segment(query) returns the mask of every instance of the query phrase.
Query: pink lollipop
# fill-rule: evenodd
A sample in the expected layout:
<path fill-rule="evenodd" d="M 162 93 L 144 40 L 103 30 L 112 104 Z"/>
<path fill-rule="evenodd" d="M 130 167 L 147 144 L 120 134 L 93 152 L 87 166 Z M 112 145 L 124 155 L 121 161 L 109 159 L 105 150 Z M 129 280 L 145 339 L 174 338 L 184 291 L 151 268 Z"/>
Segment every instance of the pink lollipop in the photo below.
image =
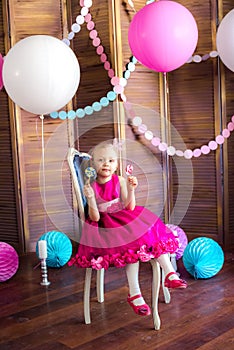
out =
<path fill-rule="evenodd" d="M 132 176 L 133 170 L 133 165 L 129 164 L 126 166 L 126 171 L 125 169 L 126 175 L 130 176 L 131 174 Z"/>

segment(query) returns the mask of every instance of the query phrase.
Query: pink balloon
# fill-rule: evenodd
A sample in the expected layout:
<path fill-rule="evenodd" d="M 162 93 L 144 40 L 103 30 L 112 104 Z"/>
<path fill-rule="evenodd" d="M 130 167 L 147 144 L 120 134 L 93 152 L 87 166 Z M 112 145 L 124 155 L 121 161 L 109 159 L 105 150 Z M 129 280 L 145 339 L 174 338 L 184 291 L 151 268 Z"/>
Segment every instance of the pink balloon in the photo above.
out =
<path fill-rule="evenodd" d="M 138 12 L 134 16 L 129 28 L 128 38 L 130 47 L 133 54 L 142 64 L 149 68 L 158 72 L 169 72 L 183 65 L 192 55 L 196 47 L 198 38 L 198 31 L 196 22 L 192 14 L 182 5 L 173 1 L 161 0 L 162 1 L 153 2 L 145 6 Z"/>
<path fill-rule="evenodd" d="M 1 54 L 0 55 L 0 91 L 3 87 L 3 81 L 2 72 L 4 60 Z"/>

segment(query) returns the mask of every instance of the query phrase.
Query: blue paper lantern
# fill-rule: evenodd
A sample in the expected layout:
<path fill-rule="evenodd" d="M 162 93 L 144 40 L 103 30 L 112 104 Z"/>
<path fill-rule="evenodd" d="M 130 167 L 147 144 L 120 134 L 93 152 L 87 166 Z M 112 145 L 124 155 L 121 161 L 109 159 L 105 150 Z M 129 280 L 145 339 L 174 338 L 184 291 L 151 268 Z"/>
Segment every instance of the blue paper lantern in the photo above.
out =
<path fill-rule="evenodd" d="M 46 240 L 47 242 L 47 258 L 46 260 L 47 266 L 52 267 L 61 267 L 65 265 L 67 263 L 71 256 L 72 252 L 72 245 L 70 240 L 64 233 L 56 231 L 49 231 L 41 236 L 38 240 Z M 39 258 L 38 244 L 37 242 L 36 249 L 36 253 Z"/>
<path fill-rule="evenodd" d="M 224 261 L 224 254 L 222 249 L 217 242 L 210 238 L 204 237 L 196 238 L 189 242 L 184 251 L 183 258 L 183 262 L 186 269 L 194 278 L 199 279 L 205 279 L 210 278 L 217 274 L 221 269 L 223 265 Z"/>

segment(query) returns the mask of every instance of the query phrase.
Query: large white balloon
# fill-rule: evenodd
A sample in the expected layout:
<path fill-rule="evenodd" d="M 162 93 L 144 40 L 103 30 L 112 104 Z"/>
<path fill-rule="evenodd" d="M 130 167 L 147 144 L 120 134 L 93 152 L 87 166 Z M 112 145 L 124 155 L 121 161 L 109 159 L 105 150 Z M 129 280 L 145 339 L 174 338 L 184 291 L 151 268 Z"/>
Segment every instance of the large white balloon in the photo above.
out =
<path fill-rule="evenodd" d="M 34 35 L 26 38 L 20 41 L 13 46 L 4 58 L 3 73 L 3 78 L 4 86 L 9 96 L 17 105 L 27 111 L 38 115 L 47 114 L 62 108 L 71 100 L 77 90 L 80 79 L 80 69 L 78 61 L 74 53 L 65 43 L 58 39 L 47 35 Z"/>
<path fill-rule="evenodd" d="M 234 9 L 229 12 L 226 15 L 221 21 L 217 31 L 216 42 L 217 46 L 217 50 L 221 59 L 225 66 L 229 68 L 232 71 L 234 71 Z"/>

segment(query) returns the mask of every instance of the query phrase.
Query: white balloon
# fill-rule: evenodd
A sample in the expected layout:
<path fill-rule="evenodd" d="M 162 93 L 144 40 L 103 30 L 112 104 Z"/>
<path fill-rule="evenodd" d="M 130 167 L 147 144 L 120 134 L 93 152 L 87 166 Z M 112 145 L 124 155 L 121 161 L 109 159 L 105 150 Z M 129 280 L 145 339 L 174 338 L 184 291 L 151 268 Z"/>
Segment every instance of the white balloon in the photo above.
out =
<path fill-rule="evenodd" d="M 78 61 L 73 51 L 59 39 L 45 35 L 34 35 L 26 38 L 20 41 L 13 46 L 4 58 L 3 73 L 3 78 L 4 86 L 10 98 L 19 106 L 27 111 L 38 115 L 47 114 L 62 108 L 71 100 L 77 90 L 80 79 L 80 69 Z"/>
<path fill-rule="evenodd" d="M 226 15 L 222 20 L 218 28 L 216 38 L 217 50 L 221 59 L 225 66 L 231 70 L 232 71 L 234 71 L 234 9 L 229 12 Z"/>

